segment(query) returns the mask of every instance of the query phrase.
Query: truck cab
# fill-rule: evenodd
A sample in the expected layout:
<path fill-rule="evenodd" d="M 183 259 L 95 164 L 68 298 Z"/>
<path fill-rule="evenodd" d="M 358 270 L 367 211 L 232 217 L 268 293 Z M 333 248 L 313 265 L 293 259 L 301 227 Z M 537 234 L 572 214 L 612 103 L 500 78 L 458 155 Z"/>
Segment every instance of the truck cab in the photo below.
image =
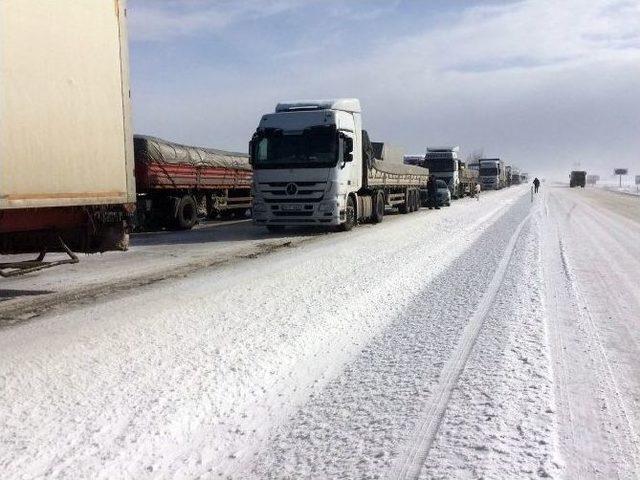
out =
<path fill-rule="evenodd" d="M 279 230 L 286 225 L 317 225 L 336 226 L 346 221 L 348 196 L 361 188 L 363 174 L 361 156 L 361 125 L 360 102 L 355 99 L 290 102 L 277 104 L 275 113 L 263 115 L 250 144 L 251 161 L 254 173 L 253 182 L 253 216 L 255 224 L 267 226 L 271 230 Z"/>
<path fill-rule="evenodd" d="M 480 159 L 479 177 L 482 190 L 497 190 L 504 187 L 504 168 L 502 162 L 499 158 L 488 158 L 486 159 Z"/>
<path fill-rule="evenodd" d="M 460 190 L 460 162 L 458 158 L 459 147 L 429 147 L 426 152 L 425 159 L 425 165 L 436 178 L 445 182 L 449 188 L 452 198 L 456 198 L 461 195 Z"/>
<path fill-rule="evenodd" d="M 570 188 L 576 187 L 580 187 L 584 188 L 586 184 L 586 180 L 587 172 L 585 171 L 572 171 L 570 174 Z"/>

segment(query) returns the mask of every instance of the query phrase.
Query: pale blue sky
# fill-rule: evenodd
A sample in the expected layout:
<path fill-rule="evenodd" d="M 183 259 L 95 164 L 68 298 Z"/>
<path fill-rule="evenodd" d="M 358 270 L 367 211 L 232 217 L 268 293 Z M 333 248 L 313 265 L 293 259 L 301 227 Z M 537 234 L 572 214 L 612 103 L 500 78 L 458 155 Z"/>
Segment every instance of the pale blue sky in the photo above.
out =
<path fill-rule="evenodd" d="M 607 174 L 613 166 L 626 166 L 640 175 L 640 0 L 529 0 L 513 2 L 337 0 L 129 0 L 132 88 L 136 131 L 187 143 L 244 151 L 261 114 L 271 110 L 280 99 L 356 96 L 363 102 L 363 121 L 373 138 L 401 145 L 410 153 L 422 153 L 427 145 L 459 144 L 465 154 L 481 148 L 490 156 L 499 156 L 532 172 L 551 173 L 568 171 L 577 162 L 591 171 Z"/>

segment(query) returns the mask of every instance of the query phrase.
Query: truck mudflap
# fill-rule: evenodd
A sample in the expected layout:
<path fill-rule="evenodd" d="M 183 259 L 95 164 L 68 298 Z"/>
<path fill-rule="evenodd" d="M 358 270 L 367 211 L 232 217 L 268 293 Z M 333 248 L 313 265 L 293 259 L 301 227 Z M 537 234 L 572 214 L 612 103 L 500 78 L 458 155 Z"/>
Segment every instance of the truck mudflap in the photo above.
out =
<path fill-rule="evenodd" d="M 7 278 L 30 273 L 65 264 L 75 264 L 79 262 L 78 258 L 69 248 L 60 236 L 58 235 L 59 247 L 63 252 L 67 254 L 69 258 L 53 261 L 44 261 L 47 251 L 46 246 L 42 249 L 36 259 L 32 260 L 3 263 L 0 263 L 0 277 Z"/>

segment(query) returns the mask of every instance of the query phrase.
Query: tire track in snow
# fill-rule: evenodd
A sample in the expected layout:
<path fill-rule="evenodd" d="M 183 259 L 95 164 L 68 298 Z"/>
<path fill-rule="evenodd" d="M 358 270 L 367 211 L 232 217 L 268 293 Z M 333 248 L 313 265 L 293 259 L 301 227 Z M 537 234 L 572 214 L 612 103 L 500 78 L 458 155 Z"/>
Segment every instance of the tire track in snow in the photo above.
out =
<path fill-rule="evenodd" d="M 538 227 L 541 236 L 540 257 L 543 262 L 543 273 L 547 298 L 543 299 L 545 311 L 553 313 L 554 322 L 546 321 L 552 350 L 556 352 L 556 365 L 554 365 L 554 373 L 558 380 L 557 385 L 567 385 L 570 377 L 569 370 L 565 356 L 566 344 L 557 324 L 557 319 L 568 316 L 569 294 L 566 285 L 559 285 L 551 281 L 550 277 L 554 271 L 553 266 L 545 254 L 556 245 L 544 245 L 548 240 L 543 236 L 544 229 L 543 224 L 549 221 L 548 195 L 546 191 L 543 195 L 543 205 L 544 215 L 540 214 L 538 219 Z M 567 412 L 568 426 L 568 440 L 574 451 L 577 451 L 577 442 L 575 413 L 566 388 L 559 388 L 556 392 L 558 405 Z M 562 265 L 563 270 L 567 267 Z"/>
<path fill-rule="evenodd" d="M 436 436 L 453 389 L 463 369 L 475 343 L 485 318 L 489 311 L 503 281 L 517 241 L 524 226 L 532 216 L 530 212 L 520 223 L 511 237 L 501 260 L 475 312 L 469 321 L 463 334 L 462 339 L 442 371 L 438 385 L 420 423 L 397 462 L 390 476 L 391 478 L 406 479 L 404 478 L 418 479 L 433 441 Z"/>

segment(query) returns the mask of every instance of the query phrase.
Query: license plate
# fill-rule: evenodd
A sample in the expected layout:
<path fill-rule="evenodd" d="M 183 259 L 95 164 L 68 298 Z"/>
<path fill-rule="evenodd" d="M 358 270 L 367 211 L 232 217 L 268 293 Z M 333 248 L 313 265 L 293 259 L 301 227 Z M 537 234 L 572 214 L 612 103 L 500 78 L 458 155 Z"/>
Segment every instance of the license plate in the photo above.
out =
<path fill-rule="evenodd" d="M 286 211 L 299 211 L 303 210 L 303 205 L 295 204 L 291 205 L 283 205 L 281 206 L 281 210 Z"/>

